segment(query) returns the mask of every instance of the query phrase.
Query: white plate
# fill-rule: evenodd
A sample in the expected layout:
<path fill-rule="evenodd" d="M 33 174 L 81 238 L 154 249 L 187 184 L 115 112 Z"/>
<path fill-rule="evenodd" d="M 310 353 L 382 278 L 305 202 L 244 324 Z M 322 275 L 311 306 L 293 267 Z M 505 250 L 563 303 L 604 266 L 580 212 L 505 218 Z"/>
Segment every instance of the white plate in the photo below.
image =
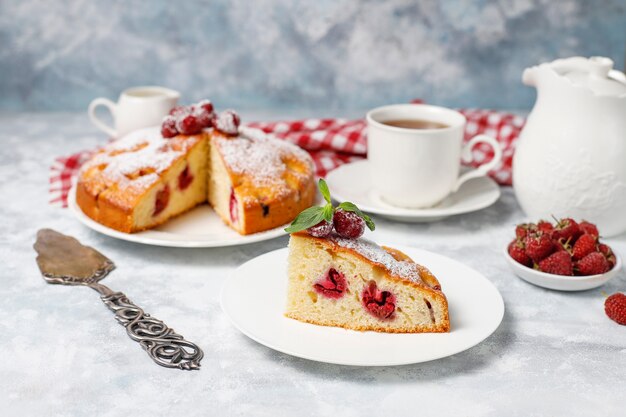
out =
<path fill-rule="evenodd" d="M 596 288 L 603 285 L 618 274 L 622 267 L 622 262 L 620 257 L 616 253 L 616 264 L 611 270 L 603 274 L 592 275 L 588 276 L 563 276 L 551 274 L 540 271 L 524 266 L 513 259 L 508 253 L 507 247 L 504 248 L 504 256 L 514 273 L 522 279 L 532 284 L 545 288 L 562 291 L 581 291 Z"/>
<path fill-rule="evenodd" d="M 451 324 L 451 333 L 399 334 L 355 331 L 298 322 L 283 315 L 286 302 L 288 249 L 284 248 L 262 255 L 247 262 L 234 271 L 222 287 L 221 296 L 222 309 L 238 330 L 252 339 L 275 350 L 306 359 L 336 364 L 362 366 L 390 366 L 424 362 L 449 356 L 470 348 L 481 342 L 495 331 L 503 318 L 504 305 L 501 295 L 493 284 L 478 272 L 452 259 L 426 251 L 413 248 L 398 248 L 419 263 L 428 267 L 439 280 L 448 299 Z"/>
<path fill-rule="evenodd" d="M 457 192 L 451 194 L 434 207 L 422 209 L 407 209 L 395 207 L 384 202 L 373 189 L 370 180 L 369 163 L 367 159 L 349 164 L 343 165 L 329 173 L 326 178 L 333 197 L 340 201 L 350 201 L 357 205 L 361 210 L 395 220 L 407 222 L 430 222 L 454 215 L 476 211 L 487 207 L 496 202 L 500 195 L 500 189 L 497 183 L 489 177 L 483 177 L 471 180 L 463 184 Z"/>
<path fill-rule="evenodd" d="M 225 225 L 219 216 L 207 205 L 202 205 L 153 229 L 132 234 L 120 232 L 96 222 L 84 214 L 76 203 L 75 194 L 75 184 L 71 189 L 68 196 L 68 205 L 71 211 L 80 222 L 92 229 L 108 236 L 132 242 L 156 246 L 198 248 L 221 247 L 248 244 L 272 239 L 287 234 L 284 230 L 285 225 L 266 231 L 249 235 L 241 235 Z"/>

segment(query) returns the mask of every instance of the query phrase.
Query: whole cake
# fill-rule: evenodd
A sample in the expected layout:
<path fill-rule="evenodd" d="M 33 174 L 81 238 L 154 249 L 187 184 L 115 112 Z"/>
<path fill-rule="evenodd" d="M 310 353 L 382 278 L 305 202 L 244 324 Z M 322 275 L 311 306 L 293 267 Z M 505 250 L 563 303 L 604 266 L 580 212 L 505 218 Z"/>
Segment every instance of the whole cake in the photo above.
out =
<path fill-rule="evenodd" d="M 313 204 L 315 197 L 314 168 L 310 156 L 303 150 L 292 144 L 272 138 L 257 130 L 239 127 L 239 118 L 233 111 L 227 111 L 215 116 L 208 100 L 194 106 L 174 109 L 162 126 L 138 130 L 113 142 L 97 153 L 81 168 L 76 188 L 76 202 L 87 216 L 102 224 L 120 231 L 130 233 L 152 228 L 204 202 L 208 202 L 225 223 L 241 234 L 249 234 L 277 227 L 290 222 L 299 212 Z"/>
<path fill-rule="evenodd" d="M 297 218 L 288 230 L 292 232 L 289 244 L 287 305 L 285 315 L 296 320 L 319 325 L 342 327 L 347 329 L 397 333 L 448 332 L 450 328 L 447 300 L 438 281 L 428 269 L 416 263 L 405 254 L 392 248 L 382 247 L 371 241 L 360 237 L 366 224 L 373 230 L 373 222 L 351 203 L 342 203 L 335 210 L 328 199 L 327 208 L 319 207 L 317 218 L 313 207 Z"/>

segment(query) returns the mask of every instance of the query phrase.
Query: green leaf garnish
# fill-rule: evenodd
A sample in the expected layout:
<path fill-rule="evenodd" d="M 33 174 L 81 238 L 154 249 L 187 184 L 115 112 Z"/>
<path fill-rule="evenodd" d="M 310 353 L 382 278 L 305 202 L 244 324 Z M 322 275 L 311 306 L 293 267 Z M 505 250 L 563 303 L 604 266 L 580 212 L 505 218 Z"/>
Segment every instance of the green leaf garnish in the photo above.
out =
<path fill-rule="evenodd" d="M 348 202 L 341 202 L 338 207 L 346 211 L 354 212 L 356 214 L 364 220 L 367 226 L 371 231 L 375 231 L 375 225 L 372 219 L 367 215 L 360 210 L 354 203 Z"/>
<path fill-rule="evenodd" d="M 290 226 L 284 230 L 289 233 L 293 233 L 307 229 L 317 224 L 325 219 L 325 215 L 324 208 L 319 206 L 314 206 L 306 209 L 299 214 L 294 220 Z"/>
<path fill-rule="evenodd" d="M 368 228 L 373 232 L 375 229 L 375 225 L 371 218 L 360 210 L 354 203 L 348 202 L 341 202 L 336 209 L 332 205 L 330 192 L 327 184 L 324 179 L 320 179 L 318 183 L 318 187 L 324 199 L 328 203 L 324 206 L 314 206 L 306 209 L 299 214 L 285 231 L 289 233 L 293 233 L 308 229 L 324 220 L 330 223 L 333 221 L 334 212 L 338 209 L 353 212 L 363 219 Z"/>
<path fill-rule="evenodd" d="M 331 198 L 329 189 L 324 179 L 320 178 L 318 183 L 318 187 L 323 197 L 326 201 L 327 203 L 331 204 Z"/>

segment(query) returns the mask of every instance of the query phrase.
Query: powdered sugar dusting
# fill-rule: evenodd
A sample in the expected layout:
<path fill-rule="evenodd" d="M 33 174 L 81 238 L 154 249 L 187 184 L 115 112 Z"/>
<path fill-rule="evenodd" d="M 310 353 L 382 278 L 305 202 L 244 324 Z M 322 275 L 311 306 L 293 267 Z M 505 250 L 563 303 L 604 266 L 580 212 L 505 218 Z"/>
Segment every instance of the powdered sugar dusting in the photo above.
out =
<path fill-rule="evenodd" d="M 356 239 L 349 239 L 343 238 L 335 234 L 328 239 L 342 247 L 351 249 L 373 262 L 383 265 L 393 275 L 416 282 L 423 283 L 419 271 L 418 267 L 415 263 L 406 261 L 399 261 L 377 244 L 367 239 L 362 238 Z"/>
<path fill-rule="evenodd" d="M 303 150 L 295 145 L 272 137 L 257 129 L 245 128 L 240 128 L 238 137 L 228 138 L 219 136 L 215 139 L 225 163 L 234 174 L 249 174 L 252 181 L 258 187 L 273 186 L 284 183 L 283 175 L 288 168 L 286 160 L 296 158 L 310 167 L 307 171 L 300 174 L 308 176 L 313 170 L 313 163 L 311 157 Z M 296 176 L 300 173 L 293 171 Z"/>
<path fill-rule="evenodd" d="M 140 189 L 145 189 L 158 180 L 160 174 L 171 166 L 174 161 L 186 152 L 189 141 L 177 141 L 177 150 L 172 147 L 172 139 L 166 139 L 162 137 L 159 127 L 152 127 L 135 131 L 110 144 L 97 154 L 80 169 L 88 170 L 94 167 L 103 167 L 101 173 L 102 177 L 118 184 L 122 187 L 128 187 Z"/>

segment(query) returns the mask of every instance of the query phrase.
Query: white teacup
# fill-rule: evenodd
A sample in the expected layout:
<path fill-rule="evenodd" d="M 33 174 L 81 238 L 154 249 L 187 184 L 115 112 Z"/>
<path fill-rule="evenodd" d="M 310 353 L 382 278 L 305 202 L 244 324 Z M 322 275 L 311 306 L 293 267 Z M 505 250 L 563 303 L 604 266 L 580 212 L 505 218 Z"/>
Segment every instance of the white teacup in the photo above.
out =
<path fill-rule="evenodd" d="M 136 129 L 158 125 L 162 122 L 162 120 L 177 103 L 180 96 L 178 92 L 167 88 L 156 86 L 141 86 L 127 89 L 121 93 L 117 103 L 105 98 L 95 98 L 88 107 L 88 114 L 93 124 L 101 130 L 113 137 L 118 137 Z M 95 114 L 96 108 L 101 105 L 107 107 L 111 113 L 114 121 L 114 127 L 110 127 L 99 119 Z"/>
<path fill-rule="evenodd" d="M 473 178 L 484 176 L 501 162 L 502 156 L 501 147 L 495 139 L 485 135 L 474 136 L 463 148 L 462 144 L 466 119 L 461 113 L 447 108 L 422 104 L 402 104 L 380 107 L 369 111 L 366 116 L 368 128 L 368 156 L 373 187 L 383 201 L 395 206 L 409 208 L 424 208 L 434 206 L 451 193 L 457 191 L 463 183 Z M 459 177 L 461 161 L 468 162 L 472 160 L 472 147 L 479 142 L 489 143 L 494 151 L 494 159 Z M 397 127 L 384 124 L 393 120 L 416 120 L 433 122 L 444 127 L 422 129 Z"/>

